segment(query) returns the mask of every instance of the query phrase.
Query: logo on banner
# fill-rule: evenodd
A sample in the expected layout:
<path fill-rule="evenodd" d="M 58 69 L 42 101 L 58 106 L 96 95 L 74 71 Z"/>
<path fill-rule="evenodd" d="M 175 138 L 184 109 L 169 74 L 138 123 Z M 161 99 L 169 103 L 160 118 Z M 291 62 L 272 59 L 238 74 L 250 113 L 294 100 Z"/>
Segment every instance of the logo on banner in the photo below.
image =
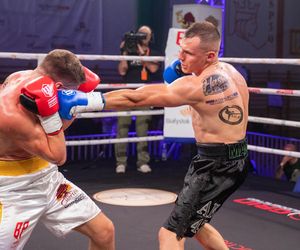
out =
<path fill-rule="evenodd" d="M 191 25 L 191 24 L 195 23 L 195 16 L 190 12 L 186 12 L 188 13 L 183 14 L 183 10 L 182 10 L 175 12 L 176 16 L 176 20 L 177 22 L 180 26 L 180 27 L 185 29 L 190 27 Z"/>
<path fill-rule="evenodd" d="M 259 49 L 265 46 L 268 42 L 273 43 L 274 41 L 274 34 L 276 26 L 275 9 L 275 2 L 271 0 L 266 2 L 262 2 L 258 0 L 254 1 L 244 1 L 238 0 L 233 2 L 233 12 L 235 13 L 233 21 L 234 25 L 234 29 L 230 33 L 233 35 L 235 35 L 251 44 L 254 48 Z M 261 23 L 265 23 L 265 26 L 261 25 Z"/>
<path fill-rule="evenodd" d="M 280 215 L 284 215 L 288 217 L 290 219 L 296 221 L 300 221 L 300 210 L 292 208 L 291 208 L 277 204 L 253 198 L 239 198 L 241 199 L 237 199 L 233 200 L 233 202 L 249 206 L 254 207 L 258 209 L 268 211 L 268 212 Z"/>

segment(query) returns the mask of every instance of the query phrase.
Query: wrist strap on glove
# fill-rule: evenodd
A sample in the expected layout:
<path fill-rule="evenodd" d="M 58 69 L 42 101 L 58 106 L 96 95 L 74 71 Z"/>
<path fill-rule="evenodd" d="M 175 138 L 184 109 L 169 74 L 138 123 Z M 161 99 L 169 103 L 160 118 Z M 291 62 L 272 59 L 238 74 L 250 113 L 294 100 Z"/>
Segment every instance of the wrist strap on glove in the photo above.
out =
<path fill-rule="evenodd" d="M 101 92 L 92 92 L 85 94 L 87 95 L 88 105 L 84 106 L 75 106 L 72 108 L 70 113 L 74 115 L 74 114 L 86 112 L 93 111 L 100 111 L 104 109 L 105 105 L 105 100 Z"/>
<path fill-rule="evenodd" d="M 55 114 L 48 116 L 43 117 L 39 115 L 38 116 L 38 117 L 45 132 L 49 135 L 55 135 L 59 133 L 61 129 L 63 124 L 58 112 L 55 113 Z"/>

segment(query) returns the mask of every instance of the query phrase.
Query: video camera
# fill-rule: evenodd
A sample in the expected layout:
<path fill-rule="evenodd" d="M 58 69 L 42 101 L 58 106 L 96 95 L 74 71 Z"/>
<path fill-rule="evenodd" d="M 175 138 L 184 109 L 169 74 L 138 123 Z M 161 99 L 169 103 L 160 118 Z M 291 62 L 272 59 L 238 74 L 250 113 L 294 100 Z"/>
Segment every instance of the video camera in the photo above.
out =
<path fill-rule="evenodd" d="M 124 45 L 123 50 L 127 52 L 129 56 L 130 55 L 138 55 L 138 49 L 137 45 L 142 43 L 142 40 L 146 39 L 147 35 L 146 33 L 138 32 L 135 33 L 132 31 L 125 33 L 124 38 Z"/>

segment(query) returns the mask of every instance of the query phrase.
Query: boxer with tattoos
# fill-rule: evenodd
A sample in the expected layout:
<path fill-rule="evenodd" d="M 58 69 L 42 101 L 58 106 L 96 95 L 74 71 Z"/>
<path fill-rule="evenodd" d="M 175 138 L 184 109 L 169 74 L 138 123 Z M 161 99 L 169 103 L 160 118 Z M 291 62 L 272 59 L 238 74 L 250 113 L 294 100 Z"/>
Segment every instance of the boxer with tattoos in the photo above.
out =
<path fill-rule="evenodd" d="M 182 190 L 179 194 L 173 211 L 159 232 L 159 242 L 161 250 L 175 250 L 184 249 L 184 237 L 194 237 L 206 249 L 215 249 L 219 250 L 228 249 L 222 237 L 216 229 L 209 224 L 212 217 L 225 201 L 245 180 L 247 173 L 245 162 L 247 155 L 246 131 L 248 118 L 248 109 L 249 95 L 246 81 L 234 67 L 218 60 L 218 56 L 221 39 L 217 28 L 209 22 L 194 23 L 186 32 L 181 42 L 181 49 L 177 60 L 165 69 L 164 78 L 168 85 L 164 84 L 149 85 L 133 90 L 120 90 L 109 92 L 104 95 L 107 110 L 153 106 L 160 107 L 173 107 L 183 105 L 190 105 L 192 112 L 192 124 L 198 149 L 198 153 L 193 159 L 186 174 Z M 76 93 L 72 102 L 65 103 L 64 95 L 59 95 L 60 106 L 69 107 L 64 110 L 65 114 L 61 113 L 61 117 L 76 113 Z M 91 103 L 96 101 L 91 99 Z"/>

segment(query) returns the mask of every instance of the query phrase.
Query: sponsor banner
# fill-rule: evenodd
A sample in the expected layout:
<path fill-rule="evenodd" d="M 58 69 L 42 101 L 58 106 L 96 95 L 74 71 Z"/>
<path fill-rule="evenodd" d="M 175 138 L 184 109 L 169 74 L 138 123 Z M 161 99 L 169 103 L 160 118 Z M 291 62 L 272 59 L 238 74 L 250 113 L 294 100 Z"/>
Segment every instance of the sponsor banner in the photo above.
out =
<path fill-rule="evenodd" d="M 222 31 L 222 11 L 221 9 L 203 5 L 195 4 L 190 4 L 186 5 L 173 5 L 173 27 L 169 31 L 166 49 L 165 52 L 165 64 L 166 66 L 170 64 L 178 58 L 178 54 L 180 49 L 180 42 L 184 34 L 185 29 L 187 28 L 194 22 L 207 20 L 215 24 L 219 28 L 220 34 Z M 182 141 L 186 141 L 184 139 L 189 142 L 194 138 L 194 134 L 192 126 L 191 111 L 189 106 L 181 106 L 179 107 L 169 108 L 165 108 L 164 127 L 164 137 L 171 138 L 176 142 L 178 138 Z"/>
<path fill-rule="evenodd" d="M 191 111 L 189 106 L 185 105 L 186 106 L 182 106 L 173 108 L 165 108 L 164 123 L 164 127 L 163 131 L 164 137 L 171 138 L 194 138 L 194 133 L 192 128 Z"/>
<path fill-rule="evenodd" d="M 184 138 L 189 139 L 194 138 L 194 133 L 192 128 L 191 111 L 189 106 L 185 105 L 179 107 L 165 108 L 164 122 L 164 126 L 163 130 L 164 134 L 164 137 L 169 138 Z M 178 58 L 178 54 L 180 47 L 179 45 L 182 38 L 185 30 L 176 28 L 171 28 L 169 31 L 166 49 L 165 52 L 165 65 L 168 65 Z"/>

